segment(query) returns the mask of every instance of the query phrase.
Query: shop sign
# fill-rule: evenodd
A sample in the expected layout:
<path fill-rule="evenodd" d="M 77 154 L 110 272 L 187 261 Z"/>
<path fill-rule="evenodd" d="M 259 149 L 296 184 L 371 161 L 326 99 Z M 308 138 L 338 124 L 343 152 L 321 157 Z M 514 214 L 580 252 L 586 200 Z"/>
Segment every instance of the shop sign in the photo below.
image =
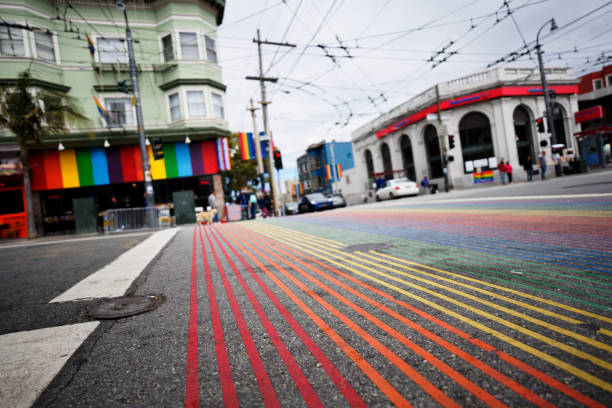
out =
<path fill-rule="evenodd" d="M 576 124 L 597 119 L 603 118 L 603 110 L 601 104 L 587 109 L 581 110 L 575 113 L 575 122 Z"/>
<path fill-rule="evenodd" d="M 0 176 L 7 176 L 12 175 L 23 174 L 22 167 L 19 158 L 5 158 L 0 160 Z"/>

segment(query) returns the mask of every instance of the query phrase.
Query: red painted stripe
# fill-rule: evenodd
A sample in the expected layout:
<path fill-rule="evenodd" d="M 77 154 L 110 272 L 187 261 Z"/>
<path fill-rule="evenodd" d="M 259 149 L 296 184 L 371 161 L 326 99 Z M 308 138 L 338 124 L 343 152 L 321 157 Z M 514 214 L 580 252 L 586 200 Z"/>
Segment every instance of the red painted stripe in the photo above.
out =
<path fill-rule="evenodd" d="M 278 243 L 276 244 L 291 251 L 323 267 L 331 270 L 343 277 L 383 297 L 432 322 L 450 332 L 489 352 L 494 351 L 505 361 L 529 374 L 552 387 L 589 407 L 604 408 L 604 405 L 596 401 L 574 389 L 562 383 L 533 367 L 499 350 L 485 342 L 474 338 L 469 334 L 403 301 L 399 300 L 388 294 L 349 275 L 329 266 L 290 247 Z"/>
<path fill-rule="evenodd" d="M 463 350 L 423 327 L 362 293 L 355 290 L 332 276 L 279 248 L 281 246 L 285 246 L 276 241 L 257 233 L 257 238 L 261 244 L 271 248 L 270 245 L 276 245 L 273 250 L 314 271 L 336 284 L 348 292 L 365 301 L 416 331 L 433 341 L 437 343 L 449 351 L 490 376 L 533 403 L 537 406 L 548 407 L 553 407 L 554 405 L 543 399 L 530 390 L 481 361 L 477 359 Z M 478 389 L 465 387 L 490 406 L 500 403 L 496 400 L 489 400 L 493 397 L 485 392 L 484 394 L 478 393 Z M 294 249 L 292 252 L 296 253 L 312 262 L 314 259 Z M 342 274 L 342 272 L 328 265 L 328 269 L 338 274 Z M 462 386 L 467 385 L 458 381 Z M 274 255 L 280 259 L 279 255 Z M 271 249 L 267 250 L 271 253 Z"/>
<path fill-rule="evenodd" d="M 47 189 L 59 189 L 63 188 L 63 184 L 61 168 L 59 156 L 59 151 L 55 150 L 48 150 L 43 153 L 46 183 Z"/>
<path fill-rule="evenodd" d="M 138 167 L 135 159 L 134 150 L 135 146 L 121 146 L 120 149 L 121 166 L 123 171 L 123 182 L 132 182 L 139 181 L 138 176 L 137 167 Z"/>
<path fill-rule="evenodd" d="M 218 157 L 217 158 L 216 140 L 206 140 L 202 142 L 202 154 L 204 166 L 204 174 L 215 174 L 219 172 Z"/>
<path fill-rule="evenodd" d="M 187 349 L 185 403 L 185 407 L 197 408 L 199 404 L 198 379 L 197 333 L 197 273 L 196 228 L 194 228 L 193 235 L 192 267 L 191 271 L 190 292 L 190 305 L 188 331 L 188 347 Z"/>
<path fill-rule="evenodd" d="M 32 176 L 31 179 L 31 187 L 33 191 L 39 191 L 47 189 L 46 184 L 44 163 L 43 156 L 42 152 L 30 152 L 29 161 Z"/>
<path fill-rule="evenodd" d="M 310 352 L 314 356 L 330 378 L 342 393 L 351 406 L 356 407 L 367 407 L 365 403 L 335 366 L 328 358 L 279 300 L 276 296 L 254 271 L 245 260 L 219 231 L 220 237 L 249 272 L 251 276 L 258 284 L 283 317 Z"/>
<path fill-rule="evenodd" d="M 212 252 L 219 274 L 223 283 L 232 312 L 252 367 L 261 393 L 266 407 L 281 407 L 277 398 L 273 387 L 258 351 L 236 299 L 233 290 L 228 281 L 222 265 L 217 255 L 217 253 L 211 241 L 208 230 L 210 228 L 205 228 L 205 235 Z"/>
<path fill-rule="evenodd" d="M 238 400 L 233 379 L 221 323 L 216 296 L 214 291 L 211 273 L 207 258 L 205 254 L 205 249 L 201 229 L 198 229 L 200 242 L 204 264 L 206 282 L 208 293 L 213 330 L 215 341 L 215 345 L 221 385 L 224 402 L 226 407 L 238 407 Z"/>
<path fill-rule="evenodd" d="M 261 306 L 240 273 L 240 272 L 223 247 L 220 243 L 218 237 L 211 233 L 221 250 L 244 290 L 268 335 L 278 352 L 305 401 L 309 407 L 323 407 L 322 403 L 309 382 L 295 360 L 269 319 Z"/>

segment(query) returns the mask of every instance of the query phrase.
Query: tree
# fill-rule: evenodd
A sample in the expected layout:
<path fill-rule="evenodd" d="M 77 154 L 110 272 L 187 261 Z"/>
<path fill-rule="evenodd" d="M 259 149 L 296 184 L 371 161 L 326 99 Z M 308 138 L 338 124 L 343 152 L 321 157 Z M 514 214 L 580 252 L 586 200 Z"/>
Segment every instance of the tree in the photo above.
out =
<path fill-rule="evenodd" d="M 240 151 L 238 148 L 238 134 L 232 134 L 229 139 L 229 145 L 230 151 L 234 151 L 231 157 L 231 164 L 232 170 L 223 172 L 222 175 L 224 179 L 228 181 L 225 187 L 225 191 L 228 196 L 231 191 L 239 192 L 242 188 L 246 187 L 248 182 L 257 178 L 257 170 L 255 160 L 242 160 Z"/>
<path fill-rule="evenodd" d="M 35 238 L 37 234 L 33 213 L 29 158 L 29 150 L 33 147 L 41 147 L 45 136 L 61 134 L 66 131 L 66 123 L 81 122 L 89 121 L 75 107 L 70 97 L 60 92 L 49 90 L 38 89 L 35 91 L 32 78 L 29 71 L 25 71 L 19 74 L 15 87 L 2 90 L 3 96 L 0 100 L 0 126 L 9 129 L 17 138 L 20 148 L 20 159 L 23 170 L 23 175 L 26 203 L 28 238 Z"/>

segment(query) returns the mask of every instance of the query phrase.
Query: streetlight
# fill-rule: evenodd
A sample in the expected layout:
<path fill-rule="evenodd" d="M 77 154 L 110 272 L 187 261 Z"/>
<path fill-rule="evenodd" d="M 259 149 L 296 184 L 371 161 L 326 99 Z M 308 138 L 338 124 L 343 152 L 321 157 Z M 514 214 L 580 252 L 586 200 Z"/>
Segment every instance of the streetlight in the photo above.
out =
<path fill-rule="evenodd" d="M 555 31 L 558 27 L 553 17 L 539 28 L 536 38 L 536 51 L 538 56 L 539 68 L 541 76 L 542 87 L 546 106 L 546 115 L 549 131 L 551 135 L 551 158 L 552 156 L 552 145 L 556 145 L 556 136 L 554 124 L 554 115 L 549 93 L 547 87 L 546 78 L 543 63 L 541 46 L 539 42 L 539 36 L 542 30 L 550 23 L 550 31 Z"/>

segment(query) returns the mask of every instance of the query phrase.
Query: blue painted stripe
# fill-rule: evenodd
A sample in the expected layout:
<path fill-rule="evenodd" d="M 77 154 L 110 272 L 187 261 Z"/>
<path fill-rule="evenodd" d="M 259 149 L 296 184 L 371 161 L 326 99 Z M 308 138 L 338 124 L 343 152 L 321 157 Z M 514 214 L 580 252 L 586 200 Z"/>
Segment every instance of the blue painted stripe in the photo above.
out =
<path fill-rule="evenodd" d="M 189 177 L 193 175 L 189 147 L 186 143 L 176 143 L 175 146 L 177 164 L 178 172 L 179 177 Z"/>
<path fill-rule="evenodd" d="M 108 171 L 108 167 L 106 153 L 104 148 L 91 148 L 90 151 L 91 155 L 91 159 L 93 171 L 94 185 L 105 185 L 110 183 Z"/>

